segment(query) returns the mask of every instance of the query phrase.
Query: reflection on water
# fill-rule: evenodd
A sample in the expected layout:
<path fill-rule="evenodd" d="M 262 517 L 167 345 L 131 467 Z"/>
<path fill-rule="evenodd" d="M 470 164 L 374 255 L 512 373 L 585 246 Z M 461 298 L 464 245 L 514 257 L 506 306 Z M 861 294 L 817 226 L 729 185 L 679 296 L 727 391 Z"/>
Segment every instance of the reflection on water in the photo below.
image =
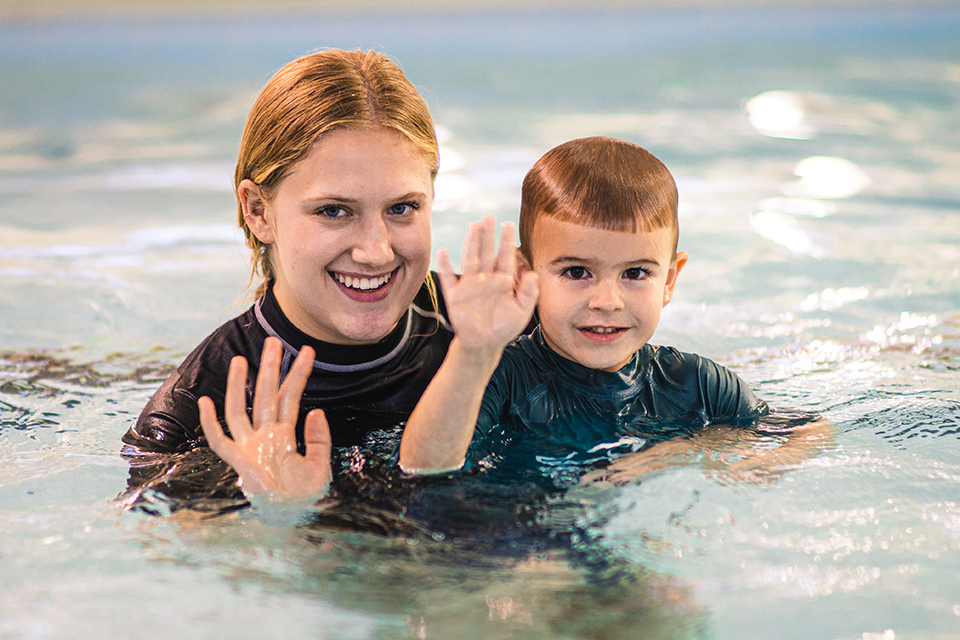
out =
<path fill-rule="evenodd" d="M 960 621 L 960 447 L 960 59 L 956 44 L 960 15 L 954 6 L 848 8 L 539 11 L 458 16 L 444 14 L 360 15 L 0 24 L 0 310 L 0 636 L 22 637 L 201 636 L 321 635 L 339 638 L 515 637 L 532 638 L 658 638 L 789 638 L 799 629 L 817 638 L 954 637 Z M 433 220 L 435 245 L 458 249 L 465 222 L 487 212 L 515 219 L 522 175 L 547 148 L 572 137 L 605 133 L 647 146 L 675 172 L 681 196 L 681 247 L 692 255 L 654 341 L 702 353 L 734 368 L 775 408 L 823 414 L 835 427 L 810 457 L 782 457 L 784 433 L 735 434 L 733 441 L 622 462 L 558 494 L 527 485 L 488 485 L 469 479 L 398 482 L 377 451 L 345 450 L 340 486 L 323 510 L 297 520 L 259 505 L 214 518 L 176 508 L 162 470 L 138 492 L 124 494 L 132 467 L 118 455 L 120 439 L 157 385 L 204 335 L 245 305 L 246 251 L 235 228 L 230 173 L 246 111 L 266 76 L 294 56 L 323 45 L 377 47 L 396 57 L 427 98 L 438 124 L 442 159 Z M 198 453 L 173 462 L 198 468 L 197 482 L 229 487 L 230 473 Z M 212 510 L 243 505 L 221 495 Z"/>

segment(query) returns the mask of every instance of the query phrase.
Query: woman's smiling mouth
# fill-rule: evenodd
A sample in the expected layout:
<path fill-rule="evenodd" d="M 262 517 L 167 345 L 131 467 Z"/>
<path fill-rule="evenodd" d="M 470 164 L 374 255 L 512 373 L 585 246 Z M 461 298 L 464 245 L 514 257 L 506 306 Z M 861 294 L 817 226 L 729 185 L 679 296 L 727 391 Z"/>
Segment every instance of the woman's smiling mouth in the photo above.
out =
<path fill-rule="evenodd" d="M 392 272 L 378 276 L 365 276 L 351 275 L 332 271 L 328 272 L 333 279 L 339 286 L 340 290 L 353 300 L 365 302 L 374 302 L 384 299 L 391 288 L 390 285 L 399 268 L 399 267 Z"/>
<path fill-rule="evenodd" d="M 364 291 L 379 288 L 388 283 L 394 272 L 389 273 L 381 276 L 361 277 L 356 277 L 335 272 L 331 272 L 334 277 L 342 284 L 347 287 L 353 289 L 358 289 Z"/>

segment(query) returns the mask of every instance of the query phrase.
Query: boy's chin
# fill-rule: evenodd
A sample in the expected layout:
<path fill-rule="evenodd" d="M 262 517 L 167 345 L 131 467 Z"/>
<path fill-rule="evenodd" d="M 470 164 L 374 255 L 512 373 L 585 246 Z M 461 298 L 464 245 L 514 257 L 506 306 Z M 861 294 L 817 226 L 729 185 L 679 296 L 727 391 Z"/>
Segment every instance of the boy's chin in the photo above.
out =
<path fill-rule="evenodd" d="M 559 354 L 589 369 L 614 372 L 623 368 L 632 358 L 636 350 L 616 350 L 590 349 L 588 350 L 580 350 L 570 354 L 561 353 Z"/>
<path fill-rule="evenodd" d="M 633 353 L 632 351 L 628 357 L 616 360 L 603 360 L 596 363 L 595 365 L 585 364 L 583 365 L 592 369 L 613 372 L 619 371 L 632 359 Z"/>

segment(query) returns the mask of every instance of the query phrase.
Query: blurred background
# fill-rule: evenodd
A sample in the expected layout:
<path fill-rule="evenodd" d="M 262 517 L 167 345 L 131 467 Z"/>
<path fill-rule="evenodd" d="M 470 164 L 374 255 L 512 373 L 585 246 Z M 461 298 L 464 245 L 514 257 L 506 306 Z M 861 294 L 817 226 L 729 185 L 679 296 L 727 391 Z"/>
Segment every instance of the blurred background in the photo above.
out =
<path fill-rule="evenodd" d="M 960 5 L 954 2 L 522 2 L 178 2 L 0 1 L 0 607 L 0 636 L 25 638 L 180 637 L 261 638 L 278 634 L 336 638 L 632 638 L 641 627 L 650 638 L 955 640 L 960 619 L 960 377 Z M 624 487 L 576 494 L 573 512 L 545 509 L 543 516 L 589 535 L 588 552 L 620 564 L 633 580 L 606 588 L 573 559 L 463 557 L 448 542 L 304 531 L 254 518 L 187 523 L 116 510 L 129 471 L 118 441 L 165 376 L 205 335 L 248 305 L 249 259 L 237 226 L 231 178 L 244 120 L 261 86 L 286 62 L 323 47 L 379 49 L 398 62 L 429 103 L 441 142 L 441 172 L 436 185 L 433 244 L 458 254 L 465 224 L 485 213 L 516 220 L 522 176 L 538 157 L 562 140 L 589 135 L 614 135 L 647 147 L 672 170 L 680 190 L 681 246 L 691 257 L 653 341 L 704 354 L 736 370 L 774 407 L 817 411 L 836 426 L 836 438 L 817 455 L 770 474 L 725 475 L 723 465 L 671 468 Z"/>

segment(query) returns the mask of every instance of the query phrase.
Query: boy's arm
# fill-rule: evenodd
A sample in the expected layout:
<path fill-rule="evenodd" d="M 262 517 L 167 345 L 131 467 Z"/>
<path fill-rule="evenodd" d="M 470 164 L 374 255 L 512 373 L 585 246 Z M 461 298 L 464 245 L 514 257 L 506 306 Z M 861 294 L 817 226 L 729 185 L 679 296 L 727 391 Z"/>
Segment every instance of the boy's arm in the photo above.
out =
<path fill-rule="evenodd" d="M 774 437 L 764 431 L 724 425 L 714 425 L 688 436 L 675 438 L 658 443 L 647 449 L 620 457 L 606 468 L 586 473 L 581 482 L 609 482 L 615 484 L 624 484 L 666 469 L 698 466 L 713 473 L 726 482 L 769 482 L 833 446 L 835 441 L 836 427 L 828 421 L 818 416 L 810 421 L 781 432 Z"/>
<path fill-rule="evenodd" d="M 525 328 L 533 312 L 537 296 L 537 279 L 533 272 L 526 272 L 517 284 L 516 277 L 516 250 L 513 244 L 514 225 L 507 223 L 502 228 L 499 251 L 495 251 L 495 219 L 486 215 L 481 222 L 469 224 L 462 254 L 462 274 L 459 278 L 453 273 L 448 254 L 442 250 L 438 253 L 439 274 L 449 317 L 454 327 L 455 334 L 444 362 L 427 388 L 405 426 L 400 448 L 400 467 L 408 473 L 441 472 L 460 468 L 471 441 L 486 386 L 498 364 L 505 346 Z"/>

